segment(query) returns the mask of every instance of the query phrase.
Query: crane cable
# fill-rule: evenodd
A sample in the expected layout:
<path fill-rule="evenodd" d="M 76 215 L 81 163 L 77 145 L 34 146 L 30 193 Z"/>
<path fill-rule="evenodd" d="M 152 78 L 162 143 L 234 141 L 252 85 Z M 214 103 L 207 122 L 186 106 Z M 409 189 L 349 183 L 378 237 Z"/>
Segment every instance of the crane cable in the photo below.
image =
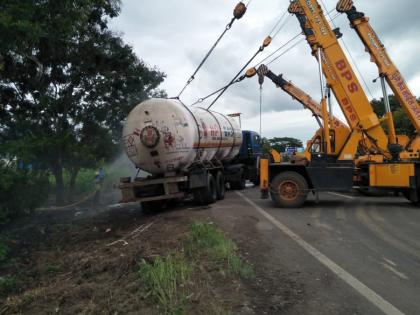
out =
<path fill-rule="evenodd" d="M 227 85 L 221 90 L 219 94 L 208 107 L 207 110 L 208 110 L 215 104 L 231 85 L 235 84 L 235 82 L 241 74 L 258 55 L 263 52 L 266 47 L 270 45 L 273 39 L 277 36 L 287 23 L 288 19 L 291 15 L 287 16 L 287 17 L 282 25 L 281 23 L 286 16 L 287 10 L 285 12 L 275 24 L 269 33 L 269 35 L 264 39 L 263 43 L 256 52 L 241 69 Z M 286 43 L 284 46 L 288 44 Z M 245 77 L 245 75 L 242 76 Z"/>
<path fill-rule="evenodd" d="M 302 34 L 304 34 L 301 32 L 297 34 L 290 39 L 288 41 L 273 52 L 258 63 L 255 67 L 257 67 L 262 64 L 268 59 L 273 56 L 284 48 L 292 42 Z"/>
<path fill-rule="evenodd" d="M 193 106 L 203 102 L 209 98 L 235 84 L 240 82 L 246 78 L 246 75 L 244 74 L 232 82 L 231 82 L 219 89 L 215 91 L 204 97 L 199 98 L 196 102 L 190 105 Z M 275 51 L 265 58 L 254 67 L 258 67 L 261 64 L 266 60 L 284 48 L 300 35 L 303 33 L 299 33 Z M 273 60 L 268 63 L 269 64 L 270 64 L 289 51 L 293 48 L 298 44 L 303 41 L 303 39 L 296 43 L 291 47 L 278 56 Z M 246 68 L 247 64 L 243 69 Z"/>
<path fill-rule="evenodd" d="M 255 68 L 262 64 L 271 57 L 273 56 L 284 48 L 289 44 L 292 42 L 301 35 L 304 33 L 302 31 L 294 36 L 283 45 L 266 57 L 258 63 L 255 67 Z M 306 39 L 303 38 L 298 41 L 285 51 L 283 52 L 272 60 L 265 64 L 269 65 L 288 52 Z M 330 19 L 329 23 L 330 22 L 331 22 L 337 18 L 341 13 L 338 13 L 331 18 L 329 15 Z M 334 9 L 330 11 L 329 10 L 328 15 L 333 11 L 336 9 Z"/>
<path fill-rule="evenodd" d="M 233 85 L 238 78 L 254 59 L 270 44 L 272 39 L 269 35 L 268 37 L 266 37 L 263 43 L 256 52 L 247 62 L 241 69 L 234 77 L 225 87 L 218 95 L 208 107 L 207 110 L 209 110 L 220 98 L 226 91 L 231 85 Z"/>
<path fill-rule="evenodd" d="M 226 85 L 219 89 L 204 97 L 200 98 L 195 102 L 190 106 L 194 106 L 205 101 L 207 99 L 222 91 L 224 89 L 230 86 L 231 85 L 235 84 L 240 82 L 246 78 L 246 76 L 242 76 L 237 79 L 231 84 Z"/>
<path fill-rule="evenodd" d="M 174 97 L 178 99 L 179 99 L 182 94 L 195 78 L 196 75 L 210 56 L 214 50 L 228 31 L 231 29 L 235 21 L 240 19 L 244 16 L 246 12 L 248 7 L 252 1 L 253 0 L 249 0 L 246 5 L 242 2 L 239 2 L 236 6 L 233 13 L 233 17 L 230 22 L 226 25 L 225 29 L 207 53 L 204 58 L 191 76 L 187 81 L 185 85 L 179 93 L 177 97 Z"/>
<path fill-rule="evenodd" d="M 260 103 L 259 110 L 259 131 L 260 139 L 262 139 L 262 112 L 263 94 L 263 89 L 264 77 L 260 75 L 259 76 L 259 86 L 260 84 L 259 91 L 260 96 L 259 99 Z"/>

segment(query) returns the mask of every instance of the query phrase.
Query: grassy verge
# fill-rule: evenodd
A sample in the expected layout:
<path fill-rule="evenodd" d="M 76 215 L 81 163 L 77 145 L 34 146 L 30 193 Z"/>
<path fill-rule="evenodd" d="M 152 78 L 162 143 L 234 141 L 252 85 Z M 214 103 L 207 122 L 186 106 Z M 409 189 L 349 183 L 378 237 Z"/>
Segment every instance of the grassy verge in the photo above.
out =
<path fill-rule="evenodd" d="M 147 288 L 147 294 L 151 296 L 160 306 L 166 313 L 181 314 L 186 313 L 187 299 L 188 293 L 187 283 L 190 277 L 192 269 L 190 262 L 186 260 L 185 256 L 178 254 L 170 254 L 164 259 L 158 257 L 151 264 L 144 261 L 140 264 L 140 268 L 139 272 L 141 277 Z"/>
<path fill-rule="evenodd" d="M 230 240 L 226 239 L 222 231 L 212 224 L 199 222 L 195 222 L 189 226 L 189 231 L 183 243 L 183 248 L 180 252 L 169 254 L 166 258 L 157 257 L 154 261 L 150 262 L 142 261 L 139 268 L 139 275 L 145 286 L 145 297 L 150 298 L 159 305 L 160 311 L 167 314 L 184 314 L 188 313 L 189 305 L 189 298 L 195 293 L 194 280 L 195 276 L 200 275 L 203 269 L 202 266 L 206 265 L 218 270 L 224 274 L 234 277 L 240 276 L 242 278 L 249 279 L 254 277 L 254 272 L 251 266 L 244 262 L 242 258 L 237 255 L 237 247 L 235 243 Z M 229 314 L 215 303 L 211 303 L 213 310 L 204 310 L 206 314 Z M 203 277 L 198 276 L 202 281 Z"/>
<path fill-rule="evenodd" d="M 230 272 L 239 275 L 243 278 L 248 279 L 255 277 L 252 268 L 241 259 L 237 254 L 237 246 L 233 241 L 226 239 L 222 231 L 212 224 L 199 222 L 196 222 L 190 225 L 190 229 L 185 242 L 185 250 L 188 256 L 192 257 L 194 259 L 201 259 L 206 256 L 213 264 L 222 269 L 226 269 Z"/>

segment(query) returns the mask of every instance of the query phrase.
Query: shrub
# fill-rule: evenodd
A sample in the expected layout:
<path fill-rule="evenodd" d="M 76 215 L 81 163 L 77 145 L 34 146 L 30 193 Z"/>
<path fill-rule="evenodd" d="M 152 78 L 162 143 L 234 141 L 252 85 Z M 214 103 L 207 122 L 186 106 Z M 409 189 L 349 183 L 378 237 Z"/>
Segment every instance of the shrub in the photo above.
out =
<path fill-rule="evenodd" d="M 6 245 L 2 239 L 0 237 L 0 264 L 5 261 L 7 257 L 8 249 Z"/>
<path fill-rule="evenodd" d="M 48 196 L 49 185 L 48 178 L 34 171 L 20 170 L 0 163 L 0 224 L 6 223 L 8 219 L 32 212 L 37 207 L 41 205 L 45 201 Z"/>
<path fill-rule="evenodd" d="M 0 277 L 0 295 L 6 295 L 11 293 L 15 291 L 17 286 L 17 281 L 15 277 L 7 276 L 5 277 Z"/>

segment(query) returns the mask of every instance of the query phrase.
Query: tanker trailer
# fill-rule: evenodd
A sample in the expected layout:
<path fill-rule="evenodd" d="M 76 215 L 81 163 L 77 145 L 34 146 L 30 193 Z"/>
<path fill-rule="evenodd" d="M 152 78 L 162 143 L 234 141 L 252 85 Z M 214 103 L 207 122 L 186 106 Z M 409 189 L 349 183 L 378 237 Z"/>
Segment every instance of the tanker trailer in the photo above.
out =
<path fill-rule="evenodd" d="M 122 192 L 122 202 L 140 202 L 144 208 L 160 207 L 162 202 L 166 201 L 183 199 L 188 196 L 192 196 L 197 203 L 204 205 L 224 198 L 226 183 L 235 189 L 242 189 L 250 175 L 256 173 L 249 168 L 256 169 L 258 154 L 250 154 L 250 149 L 255 148 L 255 144 L 244 145 L 242 132 L 237 122 L 233 119 L 216 112 L 197 107 L 189 108 L 178 100 L 170 99 L 150 99 L 139 104 L 129 114 L 123 128 L 123 146 L 128 157 L 138 169 L 151 174 L 146 178 L 122 178 L 119 187 Z M 255 135 L 250 140 L 257 140 Z"/>

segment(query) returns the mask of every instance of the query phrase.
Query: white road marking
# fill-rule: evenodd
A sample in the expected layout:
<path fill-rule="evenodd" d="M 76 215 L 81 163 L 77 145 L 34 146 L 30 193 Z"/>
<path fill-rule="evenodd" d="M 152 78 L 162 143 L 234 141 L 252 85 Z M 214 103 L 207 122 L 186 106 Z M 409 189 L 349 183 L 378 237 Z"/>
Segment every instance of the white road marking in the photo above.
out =
<path fill-rule="evenodd" d="M 317 208 L 319 209 L 316 209 L 310 217 L 314 219 L 319 218 L 321 215 L 321 209 Z"/>
<path fill-rule="evenodd" d="M 393 267 L 390 265 L 386 263 L 382 263 L 382 266 L 392 272 L 399 277 L 405 280 L 406 280 L 410 279 L 403 273 L 398 271 Z"/>
<path fill-rule="evenodd" d="M 391 260 L 384 257 L 383 256 L 384 261 L 385 261 L 390 265 L 394 266 L 395 268 L 397 266 L 396 263 L 395 263 Z"/>
<path fill-rule="evenodd" d="M 338 220 L 346 220 L 346 215 L 345 211 L 343 207 L 339 207 L 336 211 L 336 216 Z"/>
<path fill-rule="evenodd" d="M 328 194 L 338 196 L 344 198 L 351 199 L 355 199 L 355 197 L 342 194 L 332 192 L 328 192 Z"/>
<path fill-rule="evenodd" d="M 382 311 L 384 313 L 388 315 L 404 315 L 404 313 L 402 312 L 371 289 L 365 285 L 330 259 L 300 237 L 282 223 L 269 214 L 264 210 L 243 194 L 239 192 L 236 193 L 275 226 L 287 235 L 311 255 L 354 289 Z"/>

